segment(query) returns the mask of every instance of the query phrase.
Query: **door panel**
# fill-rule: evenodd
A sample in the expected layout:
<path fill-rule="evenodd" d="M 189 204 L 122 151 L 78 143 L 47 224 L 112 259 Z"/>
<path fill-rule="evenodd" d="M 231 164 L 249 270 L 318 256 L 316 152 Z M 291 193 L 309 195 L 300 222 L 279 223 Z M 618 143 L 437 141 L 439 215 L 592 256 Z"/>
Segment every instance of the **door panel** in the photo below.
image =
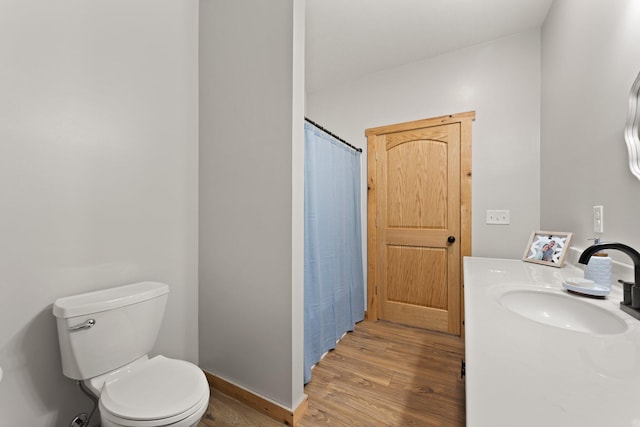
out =
<path fill-rule="evenodd" d="M 413 139 L 399 145 L 387 146 L 386 154 L 387 170 L 387 226 L 392 227 L 425 229 L 423 228 L 440 229 L 446 227 L 447 219 L 446 215 L 447 185 L 447 144 L 441 141 L 429 139 Z M 429 158 L 429 162 L 420 161 Z M 411 135 L 417 138 L 421 135 Z"/>
<path fill-rule="evenodd" d="M 387 271 L 386 298 L 387 302 L 395 302 L 437 308 L 446 310 L 448 305 L 446 282 L 446 273 L 447 255 L 445 251 L 441 249 L 425 247 L 417 247 L 388 245 L 386 250 L 388 265 Z M 423 282 L 434 284 L 433 286 L 422 286 Z"/>

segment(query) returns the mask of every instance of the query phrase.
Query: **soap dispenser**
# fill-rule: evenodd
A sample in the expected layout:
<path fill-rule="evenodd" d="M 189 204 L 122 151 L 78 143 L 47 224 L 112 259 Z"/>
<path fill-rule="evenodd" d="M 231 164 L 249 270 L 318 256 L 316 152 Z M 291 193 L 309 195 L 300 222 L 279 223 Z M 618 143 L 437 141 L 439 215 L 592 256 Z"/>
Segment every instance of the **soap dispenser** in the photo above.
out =
<path fill-rule="evenodd" d="M 584 270 L 584 278 L 594 281 L 596 286 L 610 291 L 612 286 L 612 261 L 607 253 L 600 251 L 592 256 Z M 599 238 L 594 238 L 594 244 L 599 244 Z"/>

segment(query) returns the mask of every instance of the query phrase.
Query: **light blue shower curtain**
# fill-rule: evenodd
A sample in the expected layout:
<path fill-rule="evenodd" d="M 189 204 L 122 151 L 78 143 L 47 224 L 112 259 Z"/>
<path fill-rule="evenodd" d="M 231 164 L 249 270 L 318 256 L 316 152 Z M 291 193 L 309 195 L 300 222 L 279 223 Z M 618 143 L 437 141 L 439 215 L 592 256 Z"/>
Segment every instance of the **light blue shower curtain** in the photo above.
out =
<path fill-rule="evenodd" d="M 345 332 L 353 330 L 355 323 L 364 319 L 364 290 L 361 231 L 361 217 L 360 170 L 361 154 L 305 121 L 305 160 L 304 301 L 304 380 L 305 384 L 311 379 L 311 368 L 327 350 L 335 348 L 336 342 Z"/>

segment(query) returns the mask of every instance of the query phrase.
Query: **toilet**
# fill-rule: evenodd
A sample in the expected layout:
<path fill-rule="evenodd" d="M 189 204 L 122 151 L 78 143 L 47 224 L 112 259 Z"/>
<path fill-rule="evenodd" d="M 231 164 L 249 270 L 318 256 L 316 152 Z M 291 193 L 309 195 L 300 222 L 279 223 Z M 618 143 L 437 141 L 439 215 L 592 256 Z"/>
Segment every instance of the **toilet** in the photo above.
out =
<path fill-rule="evenodd" d="M 102 427 L 196 427 L 207 409 L 210 392 L 208 382 L 202 370 L 192 363 L 159 355 L 150 358 L 148 354 L 156 341 L 164 313 L 169 291 L 167 284 L 147 281 L 58 299 L 53 306 L 53 313 L 56 318 L 63 371 L 65 376 L 78 381 L 97 398 Z"/>

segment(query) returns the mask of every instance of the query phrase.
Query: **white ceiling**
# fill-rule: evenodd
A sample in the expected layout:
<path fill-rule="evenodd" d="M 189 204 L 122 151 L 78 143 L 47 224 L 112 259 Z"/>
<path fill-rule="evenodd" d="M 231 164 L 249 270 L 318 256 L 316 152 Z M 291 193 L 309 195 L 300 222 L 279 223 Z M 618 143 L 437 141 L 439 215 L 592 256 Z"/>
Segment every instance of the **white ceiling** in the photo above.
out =
<path fill-rule="evenodd" d="M 553 0 L 306 0 L 306 90 L 311 92 L 361 76 L 434 56 L 446 52 L 485 42 L 541 26 Z"/>

